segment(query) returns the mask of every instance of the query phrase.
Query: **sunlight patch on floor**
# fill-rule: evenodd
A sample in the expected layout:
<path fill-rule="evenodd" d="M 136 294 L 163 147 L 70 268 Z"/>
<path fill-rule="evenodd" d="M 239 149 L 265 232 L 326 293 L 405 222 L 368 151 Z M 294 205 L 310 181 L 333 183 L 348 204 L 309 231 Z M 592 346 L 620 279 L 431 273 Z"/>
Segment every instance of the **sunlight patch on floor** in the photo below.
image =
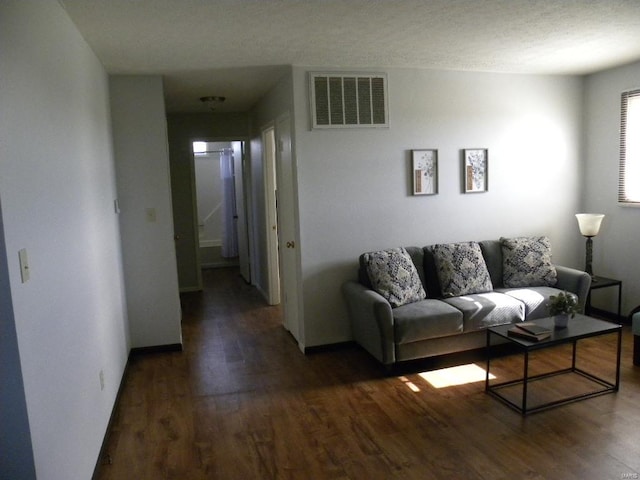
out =
<path fill-rule="evenodd" d="M 414 392 L 420 392 L 420 389 L 412 382 L 406 377 L 404 376 L 399 377 L 399 379 L 410 389 Z"/>
<path fill-rule="evenodd" d="M 426 372 L 418 374 L 435 388 L 445 388 L 451 386 L 460 385 L 477 382 L 485 381 L 486 377 L 486 370 L 474 364 L 469 364 L 465 365 L 457 366 Z M 490 373 L 489 378 L 494 379 L 497 377 Z"/>

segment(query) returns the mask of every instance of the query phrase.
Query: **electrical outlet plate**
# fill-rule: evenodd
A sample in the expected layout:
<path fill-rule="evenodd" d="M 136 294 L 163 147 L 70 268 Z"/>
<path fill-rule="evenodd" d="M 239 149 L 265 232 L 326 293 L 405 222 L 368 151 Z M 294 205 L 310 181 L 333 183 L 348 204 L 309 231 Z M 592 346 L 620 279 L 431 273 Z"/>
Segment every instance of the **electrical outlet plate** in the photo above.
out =
<path fill-rule="evenodd" d="M 22 283 L 26 283 L 30 278 L 30 274 L 28 260 L 27 251 L 25 247 L 19 251 L 19 259 Z"/>
<path fill-rule="evenodd" d="M 156 211 L 155 208 L 147 208 L 146 211 L 146 218 L 149 223 L 155 223 L 157 219 L 156 215 Z"/>

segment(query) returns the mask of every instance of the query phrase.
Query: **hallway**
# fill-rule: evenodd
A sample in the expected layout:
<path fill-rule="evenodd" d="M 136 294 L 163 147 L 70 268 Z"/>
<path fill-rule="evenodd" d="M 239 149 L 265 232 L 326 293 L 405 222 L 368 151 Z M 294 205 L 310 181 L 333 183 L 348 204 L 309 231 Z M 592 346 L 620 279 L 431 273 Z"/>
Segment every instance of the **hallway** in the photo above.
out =
<path fill-rule="evenodd" d="M 204 292 L 182 294 L 184 351 L 135 355 L 130 358 L 127 375 L 105 450 L 105 456 L 95 479 L 201 479 L 323 478 L 330 463 L 321 449 L 313 453 L 311 458 L 301 454 L 300 448 L 318 428 L 316 424 L 326 413 L 323 403 L 345 401 L 340 396 L 324 399 L 325 388 L 337 383 L 349 384 L 358 380 L 358 371 L 382 375 L 383 371 L 361 351 L 349 347 L 326 356 L 322 354 L 302 355 L 294 339 L 281 325 L 281 309 L 276 306 L 268 306 L 257 291 L 242 280 L 236 268 L 203 269 Z"/>

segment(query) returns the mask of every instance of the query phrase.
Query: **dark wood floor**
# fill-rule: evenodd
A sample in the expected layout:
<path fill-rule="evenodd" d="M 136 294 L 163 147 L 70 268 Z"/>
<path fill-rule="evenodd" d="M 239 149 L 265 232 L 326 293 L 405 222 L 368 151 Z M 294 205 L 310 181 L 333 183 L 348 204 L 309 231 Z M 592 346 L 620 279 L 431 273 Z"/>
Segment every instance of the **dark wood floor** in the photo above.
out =
<path fill-rule="evenodd" d="M 240 279 L 236 269 L 205 270 L 206 292 L 183 296 L 184 352 L 141 354 L 130 359 L 126 380 L 105 445 L 105 456 L 96 474 L 96 479 L 306 479 L 573 479 L 577 480 L 637 478 L 640 471 L 640 367 L 632 367 L 630 331 L 624 328 L 621 391 L 524 417 L 484 393 L 483 381 L 436 389 L 419 374 L 445 366 L 445 361 L 417 362 L 389 375 L 356 345 L 304 355 L 282 326 L 279 308 L 266 306 L 259 294 Z M 602 374 L 610 376 L 614 336 L 585 341 L 581 346 L 581 362 Z M 542 352 L 532 360 L 532 368 L 542 370 L 566 363 L 568 350 L 559 348 Z M 501 380 L 520 371 L 520 357 L 512 355 L 500 358 L 494 366 Z M 481 358 L 467 355 L 446 359 L 447 364 L 471 362 L 484 367 Z M 549 390 L 574 388 L 568 381 Z"/>

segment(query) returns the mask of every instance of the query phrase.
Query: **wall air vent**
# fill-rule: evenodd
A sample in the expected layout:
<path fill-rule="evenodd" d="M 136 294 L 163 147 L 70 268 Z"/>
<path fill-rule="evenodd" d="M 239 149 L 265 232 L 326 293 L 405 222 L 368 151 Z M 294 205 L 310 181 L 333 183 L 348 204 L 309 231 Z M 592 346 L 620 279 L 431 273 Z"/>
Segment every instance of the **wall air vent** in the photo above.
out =
<path fill-rule="evenodd" d="M 388 127 L 387 86 L 386 74 L 370 74 L 324 73 L 310 72 L 310 89 L 312 120 L 312 129 L 337 128 Z"/>

